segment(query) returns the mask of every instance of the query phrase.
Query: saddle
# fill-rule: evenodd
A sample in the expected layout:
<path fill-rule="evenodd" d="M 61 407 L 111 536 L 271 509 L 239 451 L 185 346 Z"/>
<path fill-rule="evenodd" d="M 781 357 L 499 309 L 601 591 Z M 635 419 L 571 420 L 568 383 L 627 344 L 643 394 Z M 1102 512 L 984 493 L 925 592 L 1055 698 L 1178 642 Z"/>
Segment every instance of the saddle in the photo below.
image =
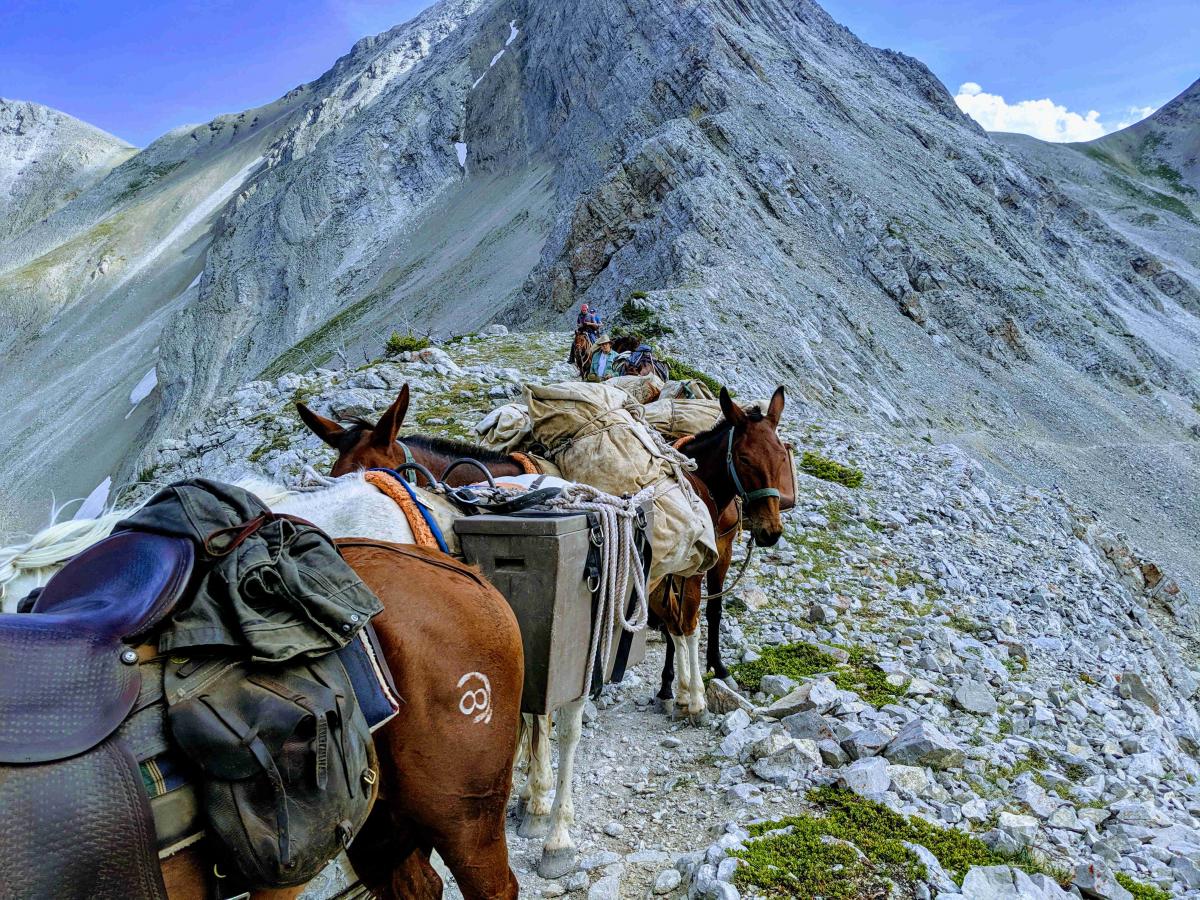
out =
<path fill-rule="evenodd" d="M 114 732 L 132 709 L 141 688 L 137 652 L 126 643 L 149 631 L 169 614 L 185 591 L 192 573 L 194 552 L 190 541 L 146 533 L 122 532 L 91 546 L 56 573 L 39 595 L 30 614 L 0 615 L 0 691 L 0 763 L 23 764 L 60 760 L 90 750 Z"/>
<path fill-rule="evenodd" d="M 9 894 L 28 900 L 166 900 L 157 854 L 154 819 L 136 758 L 118 730 L 137 702 L 141 687 L 138 652 L 130 644 L 164 619 L 187 590 L 193 567 L 193 546 L 186 540 L 141 533 L 120 533 L 94 545 L 67 564 L 42 590 L 30 613 L 0 616 L 0 781 L 0 882 Z"/>

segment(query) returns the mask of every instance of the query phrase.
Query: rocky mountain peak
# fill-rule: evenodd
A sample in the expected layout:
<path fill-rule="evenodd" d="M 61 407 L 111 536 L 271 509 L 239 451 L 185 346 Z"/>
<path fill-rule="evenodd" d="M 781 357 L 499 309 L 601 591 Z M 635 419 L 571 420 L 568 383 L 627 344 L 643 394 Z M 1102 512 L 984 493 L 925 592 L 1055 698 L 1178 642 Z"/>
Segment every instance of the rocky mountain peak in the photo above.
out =
<path fill-rule="evenodd" d="M 83 193 L 136 151 L 131 145 L 75 118 L 39 104 L 0 98 L 0 241 L 23 230 Z"/>

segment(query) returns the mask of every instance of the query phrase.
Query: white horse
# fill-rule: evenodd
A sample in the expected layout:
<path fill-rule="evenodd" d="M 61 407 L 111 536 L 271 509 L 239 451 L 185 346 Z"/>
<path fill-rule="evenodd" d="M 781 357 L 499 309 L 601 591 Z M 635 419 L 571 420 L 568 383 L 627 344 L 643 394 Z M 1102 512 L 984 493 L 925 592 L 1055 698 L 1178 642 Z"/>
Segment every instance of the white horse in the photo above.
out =
<path fill-rule="evenodd" d="M 517 767 L 528 761 L 527 775 L 519 795 L 526 812 L 519 831 L 522 837 L 545 837 L 539 872 L 545 877 L 557 877 L 573 870 L 576 847 L 568 829 L 575 819 L 572 798 L 573 763 L 581 734 L 584 697 L 558 709 L 557 733 L 560 762 L 555 786 L 549 739 L 551 716 L 523 716 Z M 293 515 L 313 523 L 331 537 L 361 537 L 401 544 L 416 543 L 406 516 L 390 498 L 365 481 L 362 472 L 341 477 L 326 489 L 299 493 L 265 480 L 245 479 L 237 484 L 256 496 L 274 512 Z M 66 561 L 110 534 L 115 525 L 145 504 L 122 509 L 112 509 L 95 519 L 55 522 L 24 543 L 0 549 L 0 612 L 15 613 L 18 601 L 35 588 L 43 586 Z"/>

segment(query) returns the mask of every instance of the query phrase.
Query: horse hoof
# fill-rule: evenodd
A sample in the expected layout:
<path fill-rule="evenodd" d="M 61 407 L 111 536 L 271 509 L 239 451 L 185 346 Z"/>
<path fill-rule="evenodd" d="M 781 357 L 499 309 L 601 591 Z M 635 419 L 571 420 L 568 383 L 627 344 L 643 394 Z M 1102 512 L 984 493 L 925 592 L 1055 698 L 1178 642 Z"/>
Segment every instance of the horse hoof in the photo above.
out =
<path fill-rule="evenodd" d="M 551 815 L 537 815 L 525 812 L 516 833 L 522 838 L 533 838 L 540 839 L 545 837 L 549 832 L 551 824 Z"/>
<path fill-rule="evenodd" d="M 576 867 L 574 847 L 557 850 L 550 850 L 544 848 L 538 866 L 538 873 L 541 878 L 550 880 L 562 877 L 574 871 Z"/>
<path fill-rule="evenodd" d="M 734 677 L 730 674 L 722 679 L 725 685 L 735 692 L 740 691 L 740 688 Z"/>
<path fill-rule="evenodd" d="M 713 716 L 706 707 L 696 712 L 689 712 L 689 720 L 691 725 L 699 727 L 706 727 L 712 724 Z"/>
<path fill-rule="evenodd" d="M 675 706 L 673 698 L 666 698 L 656 697 L 653 708 L 656 713 L 666 715 L 671 715 Z"/>

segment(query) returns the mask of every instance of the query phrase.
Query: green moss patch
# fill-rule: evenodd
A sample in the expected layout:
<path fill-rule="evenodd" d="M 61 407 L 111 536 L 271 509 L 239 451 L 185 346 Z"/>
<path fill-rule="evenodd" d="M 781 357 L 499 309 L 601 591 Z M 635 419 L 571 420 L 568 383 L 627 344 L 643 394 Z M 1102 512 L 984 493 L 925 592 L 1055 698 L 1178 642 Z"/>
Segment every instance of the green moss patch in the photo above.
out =
<path fill-rule="evenodd" d="M 875 666 L 875 657 L 863 648 L 848 648 L 850 658 L 848 664 L 840 665 L 828 654 L 805 641 L 765 648 L 757 661 L 734 664 L 731 671 L 738 684 L 751 693 L 758 691 L 765 675 L 785 675 L 797 681 L 822 673 L 833 673 L 830 678 L 840 689 L 854 691 L 866 701 L 877 706 L 892 702 L 904 696 L 904 689 L 887 683 L 887 675 Z"/>
<path fill-rule="evenodd" d="M 1167 892 L 1156 887 L 1144 884 L 1135 880 L 1124 872 L 1120 872 L 1115 875 L 1117 882 L 1132 894 L 1135 900 L 1170 900 L 1171 895 Z"/>
<path fill-rule="evenodd" d="M 853 691 L 859 694 L 866 702 L 879 706 L 895 701 L 904 696 L 905 688 L 887 683 L 887 674 L 875 666 L 876 657 L 864 649 L 856 647 L 849 649 L 850 658 L 849 663 L 835 674 L 832 680 L 840 689 Z"/>
<path fill-rule="evenodd" d="M 918 844 L 928 849 L 952 878 L 960 884 L 970 867 L 1008 864 L 1031 871 L 1046 871 L 1029 857 L 1006 858 L 990 850 L 980 839 L 956 830 L 940 828 L 916 817 L 910 818 L 894 812 L 883 805 L 831 787 L 822 787 L 809 792 L 808 799 L 818 807 L 818 812 L 750 826 L 751 836 L 760 836 L 773 830 L 791 827 L 790 833 L 770 836 L 752 843 L 747 850 L 731 853 L 747 862 L 736 871 L 735 882 L 740 886 L 755 886 L 768 895 L 813 900 L 850 900 L 891 895 L 890 881 L 909 888 L 908 894 L 927 876 L 926 867 L 904 843 Z"/>
<path fill-rule="evenodd" d="M 758 691 L 763 677 L 767 675 L 785 675 L 797 681 L 824 672 L 831 672 L 837 667 L 833 658 L 810 644 L 801 642 L 766 648 L 757 661 L 736 664 L 730 669 L 738 684 L 751 693 Z"/>
<path fill-rule="evenodd" d="M 812 451 L 805 451 L 799 467 L 808 474 L 821 479 L 842 484 L 851 488 L 858 488 L 862 483 L 864 474 L 859 470 L 838 463 Z"/>

